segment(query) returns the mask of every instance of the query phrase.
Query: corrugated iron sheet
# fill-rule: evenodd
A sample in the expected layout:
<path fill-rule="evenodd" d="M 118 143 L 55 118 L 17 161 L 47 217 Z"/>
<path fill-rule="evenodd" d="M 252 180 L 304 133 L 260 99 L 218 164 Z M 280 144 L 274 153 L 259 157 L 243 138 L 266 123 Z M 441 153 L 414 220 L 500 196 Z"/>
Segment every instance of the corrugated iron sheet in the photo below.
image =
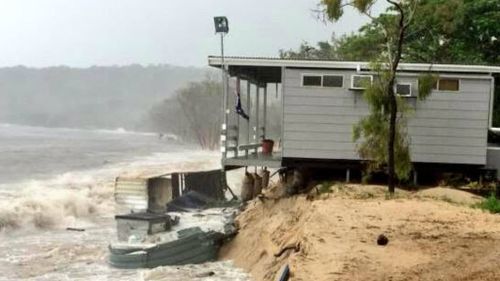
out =
<path fill-rule="evenodd" d="M 117 177 L 115 183 L 115 193 L 114 193 L 116 205 L 118 213 L 125 212 L 139 212 L 146 211 L 148 207 L 148 179 L 140 178 L 125 178 Z"/>

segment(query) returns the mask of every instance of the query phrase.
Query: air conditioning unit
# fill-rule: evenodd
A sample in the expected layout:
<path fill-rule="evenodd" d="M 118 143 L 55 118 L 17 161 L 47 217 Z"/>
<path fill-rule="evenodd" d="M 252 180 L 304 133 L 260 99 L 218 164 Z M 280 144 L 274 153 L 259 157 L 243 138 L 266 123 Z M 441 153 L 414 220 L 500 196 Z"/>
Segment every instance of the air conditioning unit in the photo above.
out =
<path fill-rule="evenodd" d="M 411 97 L 412 95 L 412 84 L 410 83 L 397 83 L 395 87 L 395 91 L 397 95 L 404 97 Z"/>

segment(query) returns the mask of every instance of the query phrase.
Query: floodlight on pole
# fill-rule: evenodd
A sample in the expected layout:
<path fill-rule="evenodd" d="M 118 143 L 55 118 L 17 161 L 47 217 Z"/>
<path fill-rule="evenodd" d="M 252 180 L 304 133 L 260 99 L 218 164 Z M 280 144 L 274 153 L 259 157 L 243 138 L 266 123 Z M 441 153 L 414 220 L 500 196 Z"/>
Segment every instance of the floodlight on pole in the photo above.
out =
<path fill-rule="evenodd" d="M 228 91 L 227 87 L 228 87 L 226 71 L 227 71 L 225 64 L 224 57 L 224 36 L 228 33 L 229 29 L 228 22 L 227 18 L 223 16 L 214 17 L 215 33 L 220 33 L 221 43 L 221 61 L 222 83 L 223 93 L 222 102 L 223 114 L 222 118 L 222 122 L 223 122 L 221 127 L 222 131 L 221 136 L 221 146 L 222 156 L 223 160 L 226 159 L 227 153 L 227 135 L 228 130 L 227 126 L 229 110 L 228 107 Z"/>

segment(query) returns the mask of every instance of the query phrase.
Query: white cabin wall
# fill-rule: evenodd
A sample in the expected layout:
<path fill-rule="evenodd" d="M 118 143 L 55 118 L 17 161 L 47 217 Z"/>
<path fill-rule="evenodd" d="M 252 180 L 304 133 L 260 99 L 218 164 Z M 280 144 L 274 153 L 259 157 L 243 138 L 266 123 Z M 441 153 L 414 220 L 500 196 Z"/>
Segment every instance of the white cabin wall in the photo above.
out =
<path fill-rule="evenodd" d="M 355 71 L 297 69 L 286 69 L 284 85 L 284 122 L 283 157 L 296 158 L 359 160 L 352 137 L 352 127 L 362 117 L 368 115 L 368 107 L 362 96 L 362 92 L 354 92 L 350 90 L 351 76 Z M 411 153 L 413 162 L 472 164 L 486 164 L 487 133 L 490 87 L 490 79 L 461 79 L 460 92 L 444 92 L 434 91 L 424 102 L 408 98 L 408 102 L 414 110 L 410 115 L 408 128 L 411 139 Z M 314 74 L 344 74 L 344 86 L 340 88 L 301 87 L 302 74 Z M 411 82 L 414 95 L 418 93 L 417 77 L 399 77 L 398 82 Z"/>

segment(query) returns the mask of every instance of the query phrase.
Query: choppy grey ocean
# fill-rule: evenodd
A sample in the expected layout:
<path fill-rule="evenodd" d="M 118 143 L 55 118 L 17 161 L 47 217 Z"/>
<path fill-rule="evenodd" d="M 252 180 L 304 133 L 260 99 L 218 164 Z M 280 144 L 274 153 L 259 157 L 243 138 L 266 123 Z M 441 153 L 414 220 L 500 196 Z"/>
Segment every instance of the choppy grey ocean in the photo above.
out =
<path fill-rule="evenodd" d="M 218 262 L 194 266 L 166 267 L 149 270 L 119 270 L 109 267 L 106 262 L 108 242 L 115 238 L 113 183 L 116 176 L 129 173 L 166 173 L 170 171 L 219 167 L 219 157 L 217 153 L 204 151 L 177 142 L 174 137 L 164 139 L 153 133 L 128 132 L 122 129 L 112 130 L 94 130 L 32 127 L 0 123 L 0 273 L 0 280 L 191 280 L 196 276 L 208 271 L 216 272 L 210 280 L 247 280 L 247 276 L 241 270 L 234 268 L 230 262 Z M 85 228 L 83 232 L 66 231 L 67 227 Z"/>

